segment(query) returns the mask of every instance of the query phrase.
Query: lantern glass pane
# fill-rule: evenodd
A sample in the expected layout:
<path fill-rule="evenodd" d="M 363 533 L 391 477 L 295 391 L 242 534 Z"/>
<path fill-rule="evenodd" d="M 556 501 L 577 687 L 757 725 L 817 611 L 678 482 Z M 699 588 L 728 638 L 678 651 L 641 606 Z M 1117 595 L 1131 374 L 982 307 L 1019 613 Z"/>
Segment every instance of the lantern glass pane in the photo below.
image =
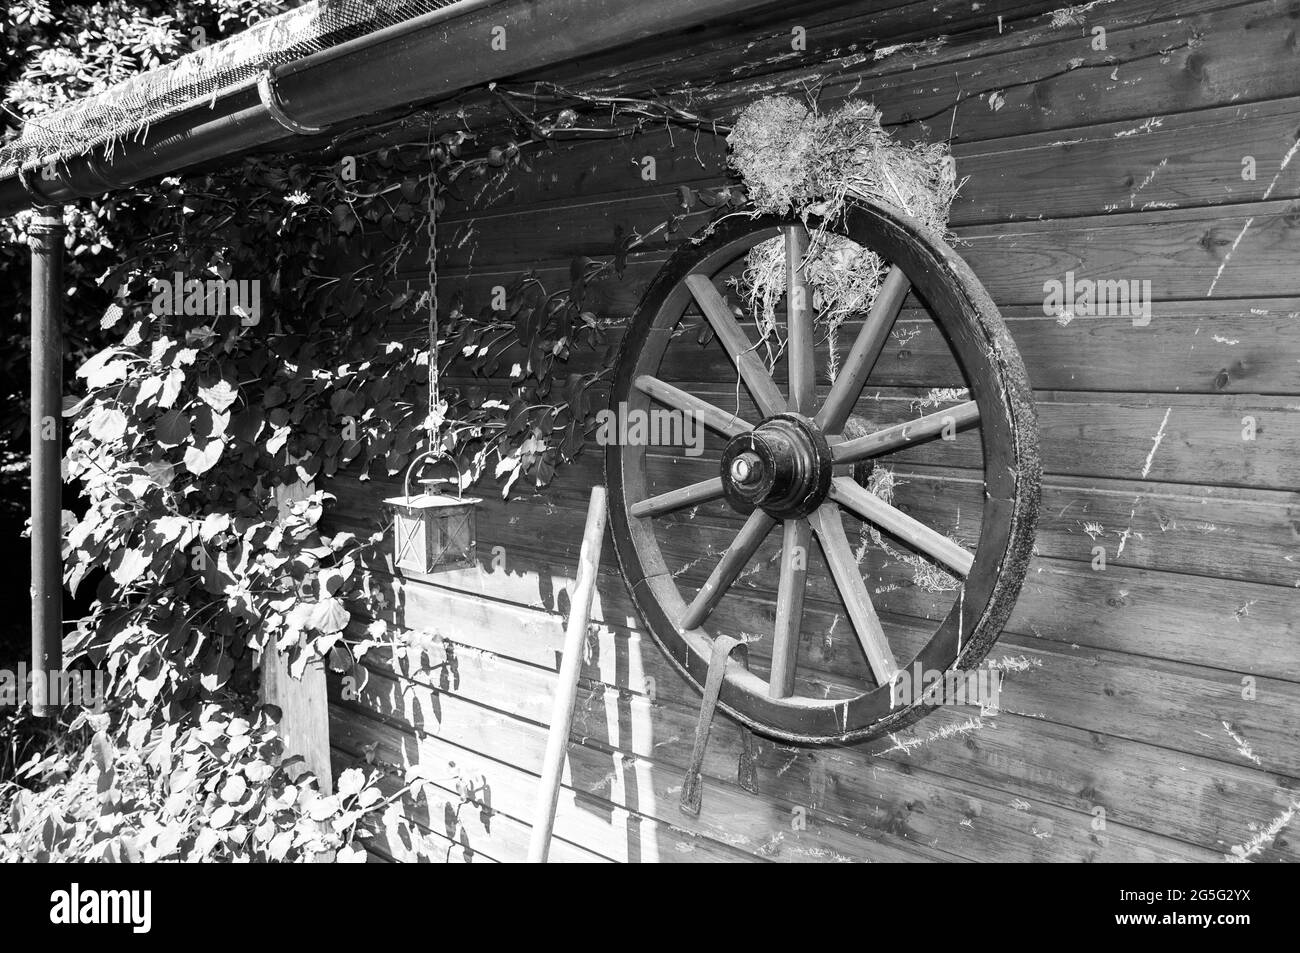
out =
<path fill-rule="evenodd" d="M 473 556 L 473 536 L 470 524 L 470 512 L 452 510 L 440 514 L 434 518 L 431 527 L 431 543 L 429 555 L 430 569 L 465 567 L 472 564 Z"/>
<path fill-rule="evenodd" d="M 395 517 L 395 561 L 400 568 L 421 572 L 426 572 L 428 568 L 428 542 L 425 521 L 419 511 L 399 511 Z"/>

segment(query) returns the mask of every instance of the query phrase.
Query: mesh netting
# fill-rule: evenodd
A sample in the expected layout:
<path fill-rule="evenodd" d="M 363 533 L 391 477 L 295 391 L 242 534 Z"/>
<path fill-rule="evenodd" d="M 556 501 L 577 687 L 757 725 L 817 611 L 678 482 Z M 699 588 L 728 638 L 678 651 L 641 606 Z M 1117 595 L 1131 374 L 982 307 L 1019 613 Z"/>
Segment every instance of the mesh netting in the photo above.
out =
<path fill-rule="evenodd" d="M 204 101 L 213 103 L 224 93 L 255 82 L 262 69 L 291 61 L 441 8 L 453 6 L 460 0 L 378 0 L 372 3 L 355 0 L 313 0 L 299 7 L 263 21 L 234 36 L 196 50 L 167 65 L 127 80 L 69 105 L 28 119 L 23 125 L 19 137 L 0 150 L 0 175 L 11 175 L 21 166 L 81 154 L 96 146 L 112 143 L 128 134 Z"/>

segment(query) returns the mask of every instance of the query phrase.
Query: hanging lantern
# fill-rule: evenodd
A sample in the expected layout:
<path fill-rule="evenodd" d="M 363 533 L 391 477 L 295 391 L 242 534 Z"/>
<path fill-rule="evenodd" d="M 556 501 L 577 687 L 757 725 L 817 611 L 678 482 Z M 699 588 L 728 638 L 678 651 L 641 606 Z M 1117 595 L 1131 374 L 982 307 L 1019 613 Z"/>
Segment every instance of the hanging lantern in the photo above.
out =
<path fill-rule="evenodd" d="M 428 451 L 414 458 L 406 472 L 403 496 L 385 499 L 394 510 L 394 562 L 398 568 L 425 574 L 448 569 L 472 567 L 475 563 L 476 525 L 474 508 L 482 500 L 462 497 L 458 478 L 456 496 L 425 492 L 412 496 L 410 492 L 411 477 L 417 464 L 429 457 L 451 458 L 441 451 Z"/>

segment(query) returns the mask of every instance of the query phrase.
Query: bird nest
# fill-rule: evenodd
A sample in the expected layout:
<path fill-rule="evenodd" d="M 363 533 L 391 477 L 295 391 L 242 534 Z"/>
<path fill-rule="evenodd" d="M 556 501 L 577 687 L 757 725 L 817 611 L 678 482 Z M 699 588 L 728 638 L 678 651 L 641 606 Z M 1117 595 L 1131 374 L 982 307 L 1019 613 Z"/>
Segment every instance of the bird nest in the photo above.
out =
<path fill-rule="evenodd" d="M 812 292 L 812 305 L 820 323 L 835 329 L 850 315 L 863 313 L 869 309 L 887 272 L 887 266 L 879 255 L 836 233 L 821 229 L 812 233 L 808 252 L 802 264 L 803 272 Z M 735 284 L 755 317 L 765 338 L 779 335 L 776 313 L 786 290 L 786 251 L 783 238 L 777 237 L 756 245 L 747 255 L 744 270 Z"/>
<path fill-rule="evenodd" d="M 821 222 L 811 233 L 808 255 L 803 263 L 818 321 L 834 330 L 847 316 L 868 311 L 889 266 L 877 254 L 831 231 L 854 197 L 896 208 L 938 236 L 946 235 L 949 210 L 958 188 L 953 163 L 946 143 L 901 143 L 882 128 L 879 110 L 867 102 L 850 102 L 824 115 L 790 97 L 778 96 L 759 100 L 742 110 L 729 135 L 730 165 L 743 179 L 755 213 L 795 214 L 806 221 L 815 214 Z M 778 336 L 776 312 L 786 285 L 784 242 L 779 237 L 752 248 L 736 287 L 756 316 L 766 337 Z"/>

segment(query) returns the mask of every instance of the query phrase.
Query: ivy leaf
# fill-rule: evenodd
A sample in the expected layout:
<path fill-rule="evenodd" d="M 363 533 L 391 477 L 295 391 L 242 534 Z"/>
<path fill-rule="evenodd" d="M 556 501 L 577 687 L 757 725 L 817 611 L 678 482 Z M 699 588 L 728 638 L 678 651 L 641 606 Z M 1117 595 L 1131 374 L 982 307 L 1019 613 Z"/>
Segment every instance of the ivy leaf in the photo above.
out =
<path fill-rule="evenodd" d="M 169 336 L 164 336 L 152 342 L 150 361 L 155 364 L 161 364 L 172 348 L 176 346 L 176 342 Z"/>
<path fill-rule="evenodd" d="M 100 329 L 105 330 L 110 329 L 120 321 L 124 313 L 122 307 L 115 302 L 108 305 L 100 322 Z"/>
<path fill-rule="evenodd" d="M 219 793 L 223 801 L 230 805 L 240 802 L 246 795 L 248 788 L 247 782 L 241 775 L 230 775 L 222 786 Z"/>
<path fill-rule="evenodd" d="M 167 669 L 163 666 L 159 665 L 156 672 L 151 676 L 141 674 L 134 680 L 134 687 L 139 697 L 147 703 L 153 702 L 158 696 L 167 680 Z"/>
<path fill-rule="evenodd" d="M 120 586 L 125 586 L 137 579 L 146 571 L 152 560 L 152 556 L 136 549 L 123 548 L 116 551 L 110 561 L 110 573 L 115 582 Z"/>
<path fill-rule="evenodd" d="M 336 645 L 331 648 L 330 653 L 329 665 L 331 670 L 337 672 L 341 673 L 350 671 L 353 666 L 352 654 L 346 645 Z"/>
<path fill-rule="evenodd" d="M 144 465 L 144 469 L 151 483 L 158 487 L 165 488 L 169 487 L 175 475 L 175 469 L 171 464 L 165 461 L 150 461 Z"/>
<path fill-rule="evenodd" d="M 219 835 L 210 827 L 205 827 L 196 835 L 192 856 L 202 859 L 206 857 L 220 841 Z M 233 817 L 233 810 L 230 815 Z"/>
<path fill-rule="evenodd" d="M 189 415 L 180 409 L 173 409 L 162 415 L 155 424 L 155 438 L 160 446 L 168 448 L 177 446 L 184 442 L 191 434 L 191 421 Z"/>
<path fill-rule="evenodd" d="M 212 540 L 215 536 L 229 528 L 231 521 L 230 515 L 223 513 L 210 513 L 204 518 L 199 531 L 200 541 L 207 542 Z"/>
<path fill-rule="evenodd" d="M 295 637 L 300 634 L 303 630 L 311 625 L 311 617 L 315 607 L 314 604 L 303 602 L 296 602 L 285 616 L 285 622 L 286 632 Z"/>
<path fill-rule="evenodd" d="M 182 766 L 175 769 L 170 776 L 168 782 L 171 791 L 176 794 L 188 793 L 194 786 L 198 779 L 197 771 L 192 768 Z"/>
<path fill-rule="evenodd" d="M 312 482 L 319 471 L 322 463 L 320 457 L 313 455 L 302 460 L 297 463 L 295 468 L 299 481 L 305 484 Z"/>
<path fill-rule="evenodd" d="M 130 327 L 122 340 L 122 344 L 133 349 L 143 342 L 143 323 L 139 321 L 135 321 Z"/>
<path fill-rule="evenodd" d="M 272 436 L 266 441 L 266 452 L 272 456 L 276 456 L 284 447 L 291 430 L 288 426 L 278 426 L 273 429 Z"/>
<path fill-rule="evenodd" d="M 92 738 L 91 746 L 96 764 L 101 772 L 109 771 L 115 760 L 115 751 L 107 736 L 103 731 L 98 731 Z"/>
<path fill-rule="evenodd" d="M 159 406 L 165 409 L 172 407 L 180 393 L 185 377 L 184 372 L 178 368 L 173 368 L 168 374 L 163 384 L 161 395 L 159 399 Z"/>
<path fill-rule="evenodd" d="M 128 422 L 127 417 L 115 407 L 99 408 L 92 418 L 89 427 L 90 434 L 97 440 L 104 443 L 112 443 L 122 438 L 125 434 Z"/>
<path fill-rule="evenodd" d="M 319 601 L 313 609 L 309 617 L 309 625 L 324 634 L 330 634 L 342 631 L 347 625 L 351 618 L 350 614 L 339 600 L 333 597 L 328 597 Z"/>
<path fill-rule="evenodd" d="M 184 464 L 187 470 L 197 476 L 205 473 L 213 467 L 221 457 L 224 446 L 224 442 L 220 439 L 213 439 L 201 448 L 194 446 L 187 447 L 184 456 Z"/>
<path fill-rule="evenodd" d="M 88 394 L 77 401 L 73 402 L 71 397 L 65 396 L 63 400 L 63 408 L 61 414 L 65 418 L 73 418 L 77 416 L 88 406 L 95 402 L 95 394 Z"/>
<path fill-rule="evenodd" d="M 198 394 L 201 400 L 218 413 L 223 413 L 234 403 L 238 396 L 238 390 L 228 381 L 223 378 L 210 385 L 199 387 Z"/>
<path fill-rule="evenodd" d="M 226 434 L 230 420 L 230 414 L 216 411 L 205 405 L 199 405 L 193 418 L 193 424 L 196 442 L 200 440 L 214 440 L 222 437 Z"/>
<path fill-rule="evenodd" d="M 273 861 L 279 862 L 285 858 L 293 844 L 293 833 L 290 829 L 278 833 L 272 838 L 268 847 L 268 856 Z"/>
<path fill-rule="evenodd" d="M 323 570 L 320 575 L 320 584 L 323 591 L 328 595 L 332 596 L 336 594 L 351 575 L 351 571 L 355 564 L 351 564 L 345 569 L 331 569 Z"/>
<path fill-rule="evenodd" d="M 349 768 L 340 775 L 337 786 L 337 792 L 340 798 L 347 798 L 358 794 L 365 786 L 365 776 L 361 770 L 354 768 Z"/>
<path fill-rule="evenodd" d="M 126 376 L 129 366 L 125 360 L 113 360 L 117 353 L 115 349 L 106 349 L 91 357 L 77 372 L 77 376 L 86 380 L 88 388 L 95 390 L 108 386 L 121 380 Z"/>
<path fill-rule="evenodd" d="M 210 654 L 203 665 L 200 683 L 206 691 L 216 691 L 228 682 L 234 667 L 234 662 L 230 654 L 224 652 L 219 655 Z"/>
<path fill-rule="evenodd" d="M 210 816 L 209 823 L 212 828 L 219 829 L 226 827 L 234 820 L 234 809 L 228 804 L 221 804 Z"/>
<path fill-rule="evenodd" d="M 141 384 L 135 398 L 134 406 L 137 410 L 143 405 L 147 403 L 158 395 L 161 390 L 163 383 L 163 379 L 155 375 L 146 378 Z"/>
<path fill-rule="evenodd" d="M 585 442 L 585 438 L 579 421 L 576 417 L 568 423 L 561 447 L 561 451 L 567 459 L 571 460 L 580 452 Z"/>
<path fill-rule="evenodd" d="M 503 487 L 502 494 L 503 499 L 507 498 L 511 488 L 521 474 L 520 462 L 520 458 L 507 458 L 513 465 L 510 469 L 508 477 Z M 498 464 L 498 473 L 501 469 L 501 465 Z M 503 460 L 502 463 L 507 462 Z"/>
<path fill-rule="evenodd" d="M 190 522 L 187 518 L 176 515 L 166 515 L 155 520 L 152 525 L 152 529 L 167 543 L 173 542 L 180 538 L 190 528 Z"/>
<path fill-rule="evenodd" d="M 326 796 L 317 799 L 311 803 L 307 810 L 308 815 L 311 819 L 319 822 L 327 820 L 339 812 L 340 806 L 339 798 L 335 796 Z"/>
<path fill-rule="evenodd" d="M 542 459 L 538 467 L 537 473 L 536 482 L 539 487 L 543 487 L 549 484 L 553 480 L 556 470 L 554 463 L 550 460 L 549 456 Z"/>

